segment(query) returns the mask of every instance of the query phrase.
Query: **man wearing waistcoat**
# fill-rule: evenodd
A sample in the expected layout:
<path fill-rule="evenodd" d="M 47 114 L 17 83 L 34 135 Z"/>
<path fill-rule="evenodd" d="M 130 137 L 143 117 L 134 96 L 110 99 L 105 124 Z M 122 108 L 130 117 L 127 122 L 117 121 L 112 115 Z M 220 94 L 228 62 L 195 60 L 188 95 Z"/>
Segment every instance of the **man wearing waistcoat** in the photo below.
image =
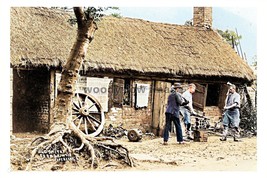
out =
<path fill-rule="evenodd" d="M 179 114 L 180 107 L 182 104 L 186 104 L 189 102 L 184 100 L 179 92 L 180 91 L 182 90 L 180 83 L 174 83 L 173 87 L 169 96 L 168 97 L 168 101 L 166 110 L 165 115 L 166 116 L 165 125 L 163 136 L 163 144 L 166 146 L 169 138 L 169 132 L 171 125 L 172 120 L 174 123 L 175 128 L 176 132 L 176 137 L 177 141 L 179 144 L 183 144 L 184 143 L 183 138 L 182 131 L 180 123 Z"/>
<path fill-rule="evenodd" d="M 226 141 L 229 127 L 233 128 L 234 133 L 233 138 L 234 136 L 234 141 L 242 141 L 238 139 L 239 135 L 240 111 L 239 113 L 240 105 L 240 96 L 236 91 L 236 86 L 232 84 L 229 88 L 225 102 L 224 110 L 225 108 L 225 110 L 223 118 L 223 123 L 224 129 L 222 138 L 219 140 L 224 141 Z"/>

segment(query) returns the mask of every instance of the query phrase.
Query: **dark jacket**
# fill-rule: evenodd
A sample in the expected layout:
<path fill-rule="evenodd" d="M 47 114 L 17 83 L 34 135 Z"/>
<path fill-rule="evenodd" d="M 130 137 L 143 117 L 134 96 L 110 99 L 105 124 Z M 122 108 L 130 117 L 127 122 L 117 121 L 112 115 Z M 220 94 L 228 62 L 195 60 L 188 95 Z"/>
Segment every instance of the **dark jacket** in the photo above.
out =
<path fill-rule="evenodd" d="M 175 115 L 173 116 L 179 118 L 179 112 L 180 106 L 182 103 L 182 98 L 180 94 L 174 90 L 172 90 L 170 95 L 168 97 L 168 101 L 166 111 L 166 113 L 168 113 Z"/>

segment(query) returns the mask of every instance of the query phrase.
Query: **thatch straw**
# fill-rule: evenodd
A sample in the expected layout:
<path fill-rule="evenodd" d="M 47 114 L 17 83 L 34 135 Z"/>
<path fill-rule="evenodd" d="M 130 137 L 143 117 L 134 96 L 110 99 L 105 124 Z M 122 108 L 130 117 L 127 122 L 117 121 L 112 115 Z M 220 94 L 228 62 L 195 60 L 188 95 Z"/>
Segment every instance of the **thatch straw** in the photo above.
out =
<path fill-rule="evenodd" d="M 250 81 L 256 78 L 250 68 L 222 38 L 214 30 L 208 30 L 197 27 L 192 27 L 170 24 L 156 23 L 138 19 L 106 17 L 98 24 L 98 29 L 88 51 L 87 57 L 83 67 L 87 70 L 114 72 L 136 72 L 145 74 L 177 76 L 176 75 L 214 77 L 232 77 Z M 35 66 L 41 65 L 58 66 L 65 62 L 76 36 L 76 28 L 68 24 L 67 21 L 70 17 L 68 13 L 56 10 L 41 8 L 11 8 L 11 64 L 14 66 L 20 66 L 24 64 Z"/>

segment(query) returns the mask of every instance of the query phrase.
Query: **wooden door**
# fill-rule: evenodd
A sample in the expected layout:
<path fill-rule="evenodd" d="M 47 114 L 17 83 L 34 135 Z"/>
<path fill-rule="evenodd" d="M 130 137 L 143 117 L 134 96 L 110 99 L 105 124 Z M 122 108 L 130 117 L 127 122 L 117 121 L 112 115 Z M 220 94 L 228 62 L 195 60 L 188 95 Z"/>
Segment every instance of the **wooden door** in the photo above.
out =
<path fill-rule="evenodd" d="M 193 95 L 193 105 L 194 109 L 197 109 L 203 111 L 206 104 L 207 89 L 207 85 L 205 84 L 199 84 L 195 83 L 196 87 L 195 93 Z"/>
<path fill-rule="evenodd" d="M 152 123 L 152 131 L 155 135 L 160 136 L 162 136 L 164 128 L 165 122 L 165 113 L 167 104 L 167 100 L 170 92 L 171 83 L 167 82 L 157 81 L 155 81 L 153 89 L 154 89 L 153 94 L 154 92 L 153 103 L 153 109 L 152 114 L 153 112 Z"/>

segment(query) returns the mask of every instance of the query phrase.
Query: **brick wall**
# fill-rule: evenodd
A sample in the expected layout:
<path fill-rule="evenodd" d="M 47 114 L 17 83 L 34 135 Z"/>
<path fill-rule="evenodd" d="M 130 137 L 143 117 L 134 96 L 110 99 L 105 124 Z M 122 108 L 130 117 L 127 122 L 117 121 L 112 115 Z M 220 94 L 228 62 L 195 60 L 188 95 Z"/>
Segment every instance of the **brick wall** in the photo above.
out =
<path fill-rule="evenodd" d="M 49 97 L 50 99 L 49 90 L 49 72 L 47 69 L 31 70 L 21 70 L 13 69 L 13 84 L 12 115 L 12 120 L 13 132 L 31 132 L 35 131 L 42 132 L 47 132 L 49 127 Z"/>
<path fill-rule="evenodd" d="M 205 24 L 210 26 L 211 28 L 212 24 L 212 8 L 210 7 L 194 7 L 193 26 L 198 26 L 203 27 L 204 25 Z"/>
<path fill-rule="evenodd" d="M 114 126 L 119 126 L 117 125 L 123 124 L 123 128 L 127 129 L 138 128 L 142 130 L 144 132 L 149 131 L 151 130 L 152 114 L 152 81 L 138 80 L 134 80 L 133 82 L 133 86 L 135 87 L 136 82 L 137 83 L 148 84 L 150 85 L 150 90 L 148 100 L 148 105 L 146 108 L 142 108 L 136 109 L 134 106 L 135 100 L 134 102 L 135 90 L 133 87 L 132 94 L 131 92 L 132 96 L 133 99 L 131 103 L 131 106 L 122 106 L 122 108 L 112 107 L 111 108 L 107 114 L 106 112 L 106 121 L 105 126 L 109 126 L 107 125 L 111 124 Z"/>
<path fill-rule="evenodd" d="M 216 106 L 207 106 L 204 108 L 205 116 L 209 118 L 210 118 L 210 124 L 213 125 L 214 125 L 215 122 L 219 121 L 219 118 L 223 116 L 221 116 L 222 114 L 222 112 L 220 108 Z"/>

